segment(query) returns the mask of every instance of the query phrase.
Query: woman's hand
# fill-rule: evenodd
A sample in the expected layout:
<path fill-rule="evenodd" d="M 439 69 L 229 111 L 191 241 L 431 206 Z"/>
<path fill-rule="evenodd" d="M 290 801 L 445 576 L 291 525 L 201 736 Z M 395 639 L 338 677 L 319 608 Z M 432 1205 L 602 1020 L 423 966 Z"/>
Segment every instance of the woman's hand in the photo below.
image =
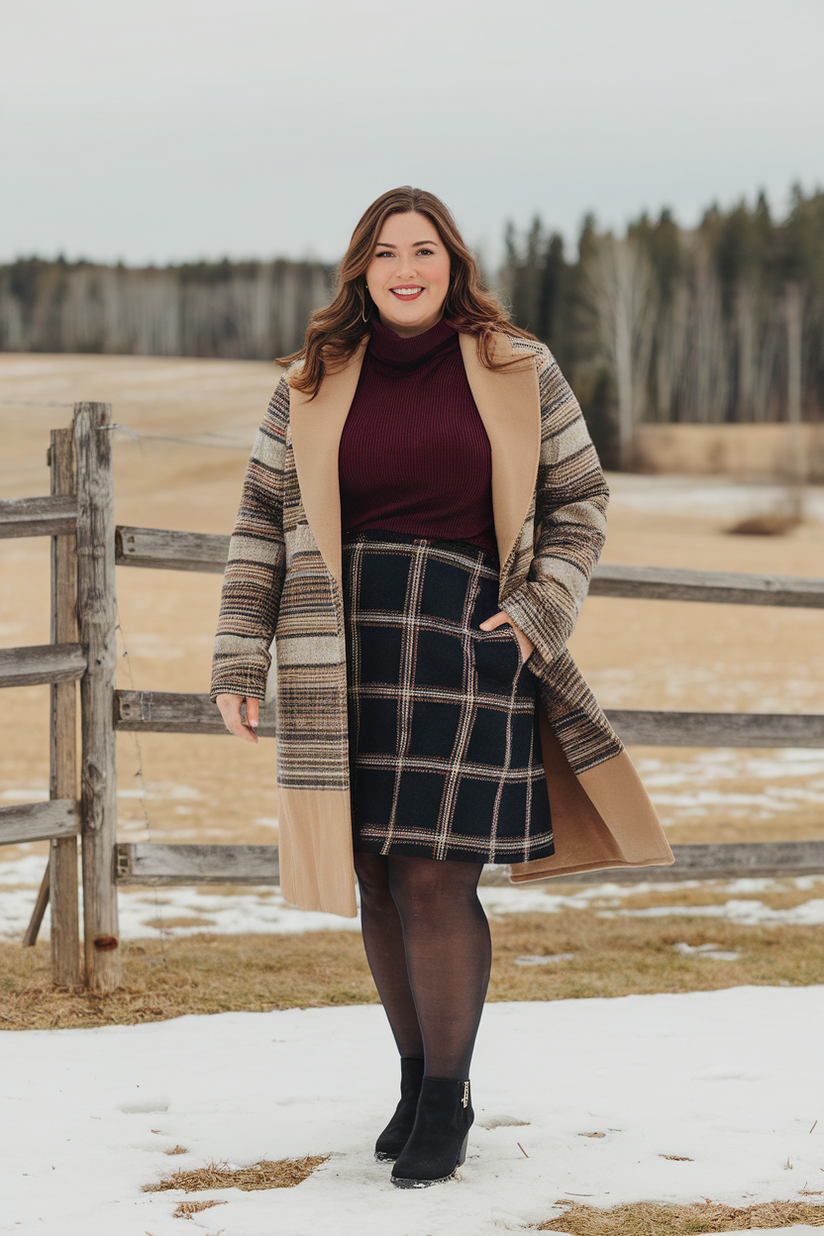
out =
<path fill-rule="evenodd" d="M 481 630 L 491 631 L 504 624 L 510 624 L 521 651 L 523 663 L 525 663 L 534 650 L 534 645 L 515 623 L 505 611 L 500 611 L 479 625 Z"/>
<path fill-rule="evenodd" d="M 245 697 L 224 693 L 216 696 L 216 702 L 227 728 L 233 735 L 238 736 L 249 742 L 258 743 L 258 737 L 256 730 L 259 722 L 259 701 L 255 698 Z M 245 698 L 247 723 L 242 722 L 240 710 Z"/>

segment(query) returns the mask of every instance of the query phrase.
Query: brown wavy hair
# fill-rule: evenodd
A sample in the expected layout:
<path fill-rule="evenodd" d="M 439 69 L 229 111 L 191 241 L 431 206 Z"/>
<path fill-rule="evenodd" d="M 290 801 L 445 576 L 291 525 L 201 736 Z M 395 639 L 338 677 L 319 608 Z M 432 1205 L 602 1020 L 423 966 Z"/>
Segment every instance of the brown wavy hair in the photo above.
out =
<path fill-rule="evenodd" d="M 303 347 L 292 355 L 276 359 L 284 367 L 302 360 L 302 366 L 290 379 L 290 385 L 314 398 L 328 372 L 346 363 L 369 332 L 369 322 L 376 310 L 366 285 L 365 274 L 372 259 L 384 223 L 391 215 L 415 212 L 427 217 L 436 229 L 450 256 L 450 283 L 442 314 L 460 330 L 477 336 L 479 359 L 489 369 L 500 369 L 518 361 L 495 361 L 493 354 L 496 335 L 503 330 L 527 339 L 536 338 L 512 324 L 499 300 L 483 283 L 476 261 L 464 241 L 448 208 L 434 194 L 408 185 L 385 192 L 367 208 L 355 228 L 348 248 L 337 270 L 337 293 L 329 305 L 315 312 L 309 320 Z"/>

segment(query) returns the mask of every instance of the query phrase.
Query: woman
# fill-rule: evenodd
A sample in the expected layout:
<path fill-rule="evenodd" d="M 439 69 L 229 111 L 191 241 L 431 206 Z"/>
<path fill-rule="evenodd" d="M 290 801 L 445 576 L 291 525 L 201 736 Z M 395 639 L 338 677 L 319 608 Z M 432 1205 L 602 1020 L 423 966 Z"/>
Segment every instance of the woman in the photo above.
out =
<path fill-rule="evenodd" d="M 515 881 L 580 870 L 672 862 L 671 853 L 637 774 L 565 649 L 603 543 L 607 489 L 578 405 L 546 347 L 513 325 L 487 290 L 447 208 L 430 193 L 406 187 L 384 194 L 363 214 L 341 265 L 336 299 L 310 319 L 304 348 L 290 358 L 253 448 L 227 564 L 215 652 L 212 694 L 231 733 L 255 742 L 259 700 L 265 697 L 273 635 L 276 649 L 280 860 L 283 896 L 301 906 L 355 914 L 353 867 L 358 879 L 366 954 L 401 1057 L 401 1099 L 374 1152 L 394 1163 L 392 1181 L 400 1187 L 422 1187 L 451 1178 L 464 1157 L 472 1118 L 468 1072 L 489 976 L 491 938 L 476 890 L 484 862 L 509 864 Z"/>

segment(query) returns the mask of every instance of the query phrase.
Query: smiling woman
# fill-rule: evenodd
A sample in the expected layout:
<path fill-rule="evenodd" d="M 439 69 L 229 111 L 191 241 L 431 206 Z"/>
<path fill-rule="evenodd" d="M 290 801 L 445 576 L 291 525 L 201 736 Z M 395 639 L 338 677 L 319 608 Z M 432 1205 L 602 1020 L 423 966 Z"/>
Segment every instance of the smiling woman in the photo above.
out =
<path fill-rule="evenodd" d="M 482 285 L 476 264 L 442 201 L 406 186 L 383 195 L 361 217 L 340 268 L 338 294 L 309 322 L 304 348 L 290 358 L 253 450 L 227 565 L 211 687 L 229 731 L 255 743 L 259 699 L 264 698 L 273 636 L 277 657 L 279 837 L 283 896 L 301 906 L 353 915 L 357 873 L 365 951 L 401 1057 L 401 1100 L 375 1146 L 376 1158 L 395 1162 L 391 1181 L 400 1188 L 421 1187 L 450 1179 L 464 1158 L 472 1115 L 469 1068 L 489 977 L 491 935 L 476 890 L 484 863 L 511 864 L 515 880 L 599 867 L 651 865 L 673 861 L 662 830 L 624 750 L 565 650 L 603 542 L 607 489 L 579 407 L 546 347 L 509 323 L 501 306 Z"/>

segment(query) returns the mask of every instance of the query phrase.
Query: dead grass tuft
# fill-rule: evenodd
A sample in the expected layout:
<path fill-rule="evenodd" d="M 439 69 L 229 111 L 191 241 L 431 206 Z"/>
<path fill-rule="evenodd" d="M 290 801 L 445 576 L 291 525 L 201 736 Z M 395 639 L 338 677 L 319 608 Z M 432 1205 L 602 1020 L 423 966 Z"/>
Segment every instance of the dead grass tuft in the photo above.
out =
<path fill-rule="evenodd" d="M 797 514 L 776 511 L 768 512 L 741 520 L 728 528 L 727 533 L 741 535 L 776 536 L 787 535 L 801 524 L 802 520 Z"/>
<path fill-rule="evenodd" d="M 188 1192 L 227 1188 L 237 1188 L 243 1191 L 262 1190 L 297 1186 L 319 1166 L 328 1159 L 327 1155 L 275 1161 L 262 1160 L 247 1167 L 230 1169 L 227 1164 L 211 1163 L 203 1167 L 186 1171 L 182 1169 L 156 1183 L 144 1186 L 143 1192 L 156 1192 L 172 1190 L 181 1190 Z"/>
<path fill-rule="evenodd" d="M 762 1228 L 781 1228 L 801 1224 L 817 1227 L 824 1226 L 824 1206 L 788 1201 L 767 1203 L 741 1208 L 706 1202 L 680 1206 L 666 1206 L 650 1202 L 634 1203 L 603 1210 L 588 1205 L 573 1204 L 558 1218 L 546 1221 L 537 1230 L 568 1233 L 572 1236 L 697 1236 L 709 1233 L 740 1231 Z"/>
<path fill-rule="evenodd" d="M 166 1150 L 164 1154 L 171 1156 L 189 1153 L 187 1149 L 179 1145 L 177 1145 L 172 1149 Z"/>
<path fill-rule="evenodd" d="M 181 1202 L 173 1212 L 172 1217 L 185 1218 L 191 1219 L 193 1214 L 201 1212 L 212 1207 L 227 1204 L 227 1202 L 222 1200 L 211 1200 L 209 1201 L 189 1201 Z"/>

